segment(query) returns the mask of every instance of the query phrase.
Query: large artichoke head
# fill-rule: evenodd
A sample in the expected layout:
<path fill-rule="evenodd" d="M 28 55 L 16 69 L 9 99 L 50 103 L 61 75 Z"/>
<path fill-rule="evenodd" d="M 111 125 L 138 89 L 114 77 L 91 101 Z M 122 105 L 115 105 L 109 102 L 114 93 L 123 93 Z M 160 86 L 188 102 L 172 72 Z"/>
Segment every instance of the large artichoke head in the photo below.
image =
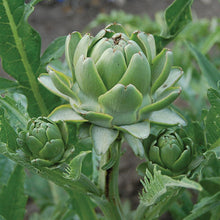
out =
<path fill-rule="evenodd" d="M 166 124 L 174 125 L 184 123 L 180 117 L 166 107 L 170 105 L 180 94 L 181 88 L 173 86 L 182 75 L 182 70 L 176 67 L 172 67 L 173 61 L 173 54 L 169 49 L 164 49 L 158 54 L 156 54 L 156 47 L 153 35 L 138 31 L 129 36 L 124 28 L 118 24 L 111 24 L 102 30 L 94 37 L 86 33 L 83 37 L 78 31 L 68 35 L 66 41 L 66 48 L 65 53 L 67 62 L 72 74 L 71 78 L 67 74 L 50 67 L 48 69 L 48 74 L 44 74 L 40 76 L 39 81 L 50 90 L 69 101 L 70 105 L 66 105 L 58 107 L 51 113 L 50 117 L 54 120 L 60 119 L 74 121 L 89 122 L 95 126 L 108 129 L 119 130 L 132 135 L 137 138 L 146 138 L 149 134 L 149 121 Z"/>
<path fill-rule="evenodd" d="M 164 174 L 173 175 L 178 175 L 188 172 L 187 168 L 192 160 L 193 156 L 193 143 L 191 139 L 185 134 L 184 130 L 180 129 L 173 130 L 171 129 L 165 129 L 160 132 L 158 136 L 153 138 L 152 137 L 148 138 L 151 140 L 146 140 L 144 143 L 146 153 L 148 162 L 150 168 L 151 164 L 155 164 Z"/>
<path fill-rule="evenodd" d="M 68 136 L 68 130 L 66 125 L 63 121 L 58 124 L 45 117 L 40 117 L 36 119 L 31 119 L 28 124 L 26 131 L 21 131 L 18 136 L 17 141 L 18 145 L 22 148 L 26 155 L 28 155 L 30 159 L 32 164 L 43 166 L 49 166 L 54 164 L 58 162 L 62 159 L 67 148 Z"/>

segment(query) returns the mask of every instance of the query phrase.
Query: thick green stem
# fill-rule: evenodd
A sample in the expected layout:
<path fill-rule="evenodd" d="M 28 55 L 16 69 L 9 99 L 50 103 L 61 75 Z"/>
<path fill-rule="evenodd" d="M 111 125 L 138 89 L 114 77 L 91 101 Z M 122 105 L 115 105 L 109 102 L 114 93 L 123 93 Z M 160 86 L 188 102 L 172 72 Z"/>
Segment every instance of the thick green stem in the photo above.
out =
<path fill-rule="evenodd" d="M 117 147 L 119 152 L 117 156 L 117 159 L 113 167 L 107 170 L 106 179 L 106 196 L 109 200 L 112 204 L 113 203 L 119 210 L 121 206 L 120 197 L 119 199 L 118 182 L 119 168 L 120 154 L 121 142 L 119 141 L 117 141 L 113 147 Z"/>
<path fill-rule="evenodd" d="M 102 157 L 100 162 L 99 179 L 99 187 L 103 193 L 104 195 L 105 193 L 106 200 L 97 200 L 97 198 L 96 197 L 96 202 L 104 213 L 106 219 L 122 220 L 121 205 L 118 189 L 118 184 L 119 164 L 120 156 L 121 140 L 116 140 L 112 145 L 112 147 L 117 148 L 118 148 L 118 151 L 117 158 L 115 158 L 115 162 L 113 166 L 109 169 L 105 170 L 102 169 L 102 166 L 106 164 L 110 157 L 110 151 L 109 151 L 104 155 Z"/>

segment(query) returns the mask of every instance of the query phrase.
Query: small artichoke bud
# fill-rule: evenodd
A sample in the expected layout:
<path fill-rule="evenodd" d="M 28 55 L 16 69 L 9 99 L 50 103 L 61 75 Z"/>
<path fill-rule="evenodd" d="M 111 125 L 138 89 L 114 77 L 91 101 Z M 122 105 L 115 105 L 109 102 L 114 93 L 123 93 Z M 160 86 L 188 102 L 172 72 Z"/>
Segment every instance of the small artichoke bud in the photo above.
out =
<path fill-rule="evenodd" d="M 150 145 L 148 140 L 144 143 L 148 161 L 149 164 L 154 164 L 161 169 L 164 174 L 171 175 L 178 175 L 182 174 L 186 172 L 188 166 L 192 160 L 193 150 L 193 145 L 192 140 L 187 137 L 183 131 L 179 129 L 177 130 L 165 129 L 160 132 L 157 138 L 151 139 Z"/>
<path fill-rule="evenodd" d="M 59 162 L 63 157 L 66 149 L 67 149 L 68 135 L 68 129 L 66 124 L 62 120 L 56 123 L 49 119 L 45 117 L 40 117 L 36 119 L 32 119 L 28 122 L 27 131 L 20 131 L 18 135 L 17 142 L 27 156 L 29 156 L 32 164 L 40 166 L 50 166 L 54 164 Z"/>

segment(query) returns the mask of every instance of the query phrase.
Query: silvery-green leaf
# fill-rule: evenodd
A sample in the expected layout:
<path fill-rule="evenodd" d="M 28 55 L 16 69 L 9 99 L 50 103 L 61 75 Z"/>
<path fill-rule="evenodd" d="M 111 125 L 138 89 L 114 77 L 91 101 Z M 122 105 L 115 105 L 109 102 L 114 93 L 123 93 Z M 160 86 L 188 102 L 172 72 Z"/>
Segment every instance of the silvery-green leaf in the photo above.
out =
<path fill-rule="evenodd" d="M 82 38 L 78 43 L 77 47 L 76 47 L 73 59 L 74 66 L 76 66 L 77 63 L 81 55 L 84 55 L 84 57 L 87 57 L 88 48 L 91 42 L 91 39 L 89 34 L 85 34 Z"/>
<path fill-rule="evenodd" d="M 143 32 L 136 31 L 131 35 L 131 39 L 133 40 L 139 45 L 146 56 L 150 64 L 152 63 L 152 53 L 151 55 L 152 48 L 151 48 L 149 43 L 147 34 Z"/>
<path fill-rule="evenodd" d="M 134 123 L 137 119 L 137 115 L 136 113 L 142 102 L 143 96 L 134 86 L 130 84 L 127 86 L 125 86 L 121 84 L 117 84 L 110 90 L 104 94 L 99 97 L 98 101 L 102 107 L 104 112 L 105 113 L 110 115 L 113 116 L 113 124 L 117 125 Z"/>
<path fill-rule="evenodd" d="M 65 121 L 83 122 L 87 121 L 87 120 L 83 118 L 74 111 L 71 106 L 67 104 L 68 105 L 63 105 L 59 106 L 52 111 L 48 116 L 51 120 L 56 121 L 62 120 Z"/>
<path fill-rule="evenodd" d="M 69 97 L 63 94 L 57 89 L 52 81 L 50 76 L 47 74 L 42 74 L 38 77 L 38 81 L 46 88 L 51 92 L 54 94 L 67 100 L 69 99 Z"/>
<path fill-rule="evenodd" d="M 165 48 L 165 49 L 162 50 L 161 53 L 156 56 L 153 61 L 152 66 L 152 84 L 151 93 L 153 94 L 165 81 L 169 75 L 173 62 L 173 53 L 169 50 Z"/>
<path fill-rule="evenodd" d="M 73 80 L 75 78 L 74 73 L 74 68 L 73 63 L 75 50 L 81 38 L 81 34 L 78 32 L 74 32 L 70 34 L 66 37 L 65 48 L 65 54 L 66 60 L 71 71 L 73 76 Z"/>
<path fill-rule="evenodd" d="M 166 108 L 159 111 L 156 111 L 152 112 L 149 118 L 150 122 L 157 124 L 168 126 L 182 125 L 185 126 L 186 124 L 185 120 L 178 114 L 170 109 Z"/>
<path fill-rule="evenodd" d="M 128 133 L 135 137 L 140 139 L 144 139 L 148 137 L 150 133 L 150 123 L 148 121 L 144 121 L 144 122 L 137 123 L 135 124 L 120 126 L 117 127 L 118 129 Z"/>
<path fill-rule="evenodd" d="M 49 67 L 48 70 L 50 76 L 53 83 L 58 90 L 65 95 L 72 98 L 76 100 L 78 100 L 78 98 L 75 92 L 73 92 L 72 87 L 72 83 L 70 78 L 68 77 L 63 73 L 56 70 L 51 67 Z"/>
<path fill-rule="evenodd" d="M 149 118 L 149 113 L 163 109 L 168 106 L 179 96 L 181 92 L 181 88 L 179 87 L 171 87 L 173 88 L 169 88 L 169 90 L 167 90 L 165 94 L 162 94 L 162 97 L 159 97 L 159 100 L 151 104 L 147 105 L 140 109 L 139 114 L 139 118 L 143 120 Z"/>
<path fill-rule="evenodd" d="M 166 89 L 171 87 L 174 86 L 175 83 L 180 79 L 183 74 L 183 73 L 182 69 L 177 67 L 173 67 L 170 72 L 168 77 L 164 83 L 156 90 L 156 96 L 158 96 L 163 93 Z"/>
<path fill-rule="evenodd" d="M 134 54 L 131 59 L 127 69 L 126 71 L 118 83 L 120 83 L 126 86 L 130 84 L 134 85 L 143 95 L 149 92 L 150 88 L 151 76 L 151 72 L 149 63 L 147 59 L 143 53 L 141 52 Z"/>
<path fill-rule="evenodd" d="M 132 149 L 135 154 L 136 155 L 142 157 L 144 157 L 144 148 L 142 143 L 140 139 L 136 138 L 133 136 L 127 133 L 124 133 L 124 136 L 129 145 Z"/>
<path fill-rule="evenodd" d="M 78 60 L 77 64 L 75 68 L 75 74 L 77 82 L 79 86 L 83 93 L 90 97 L 94 99 L 96 99 L 101 95 L 107 91 L 105 86 L 100 76 L 92 59 L 90 58 L 86 58 L 82 55 Z"/>
<path fill-rule="evenodd" d="M 112 127 L 112 123 L 113 117 L 107 114 L 95 112 L 87 112 L 83 114 L 83 117 L 89 121 L 90 122 L 96 125 L 103 127 L 110 127 L 108 128 Z"/>
<path fill-rule="evenodd" d="M 98 155 L 103 154 L 108 150 L 110 146 L 116 139 L 119 133 L 117 130 L 109 129 L 110 128 L 105 128 L 94 125 L 91 129 L 91 133 L 95 150 Z"/>
<path fill-rule="evenodd" d="M 115 32 L 116 33 L 123 33 L 127 35 L 129 34 L 127 32 L 122 25 L 117 23 L 112 23 L 108 25 L 108 27 L 107 25 L 105 29 L 109 29 Z"/>
<path fill-rule="evenodd" d="M 114 50 L 113 48 L 109 48 L 104 51 L 99 59 L 96 64 L 96 67 L 99 74 L 101 78 L 107 89 L 111 89 L 113 86 L 117 84 L 117 83 L 121 78 L 125 72 L 127 68 L 127 67 L 123 53 L 119 50 Z"/>

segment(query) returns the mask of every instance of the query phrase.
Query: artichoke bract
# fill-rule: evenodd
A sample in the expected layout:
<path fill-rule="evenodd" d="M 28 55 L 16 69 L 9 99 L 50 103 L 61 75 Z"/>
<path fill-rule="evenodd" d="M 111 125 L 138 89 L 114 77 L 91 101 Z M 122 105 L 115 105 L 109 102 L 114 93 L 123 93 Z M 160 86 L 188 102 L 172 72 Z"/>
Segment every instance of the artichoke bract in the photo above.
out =
<path fill-rule="evenodd" d="M 50 115 L 51 120 L 63 120 L 79 122 L 90 122 L 92 125 L 92 135 L 95 147 L 98 153 L 104 153 L 108 147 L 118 136 L 118 131 L 124 133 L 128 142 L 136 142 L 134 138 L 141 139 L 146 138 L 149 134 L 149 123 L 152 122 L 159 124 L 167 124 L 171 125 L 184 124 L 184 120 L 169 108 L 167 108 L 179 95 L 181 91 L 180 87 L 173 86 L 179 79 L 183 73 L 181 69 L 177 67 L 173 67 L 173 54 L 170 50 L 165 48 L 157 55 L 154 36 L 137 30 L 130 37 L 124 28 L 119 24 L 114 23 L 109 25 L 98 33 L 94 38 L 88 34 L 82 35 L 78 32 L 73 32 L 67 36 L 65 53 L 67 62 L 72 75 L 71 78 L 67 73 L 63 73 L 51 67 L 48 67 L 48 74 L 43 74 L 39 77 L 39 81 L 51 91 L 67 100 L 70 104 L 57 107 Z M 106 147 L 98 140 L 100 136 L 100 130 L 105 137 Z"/>
<path fill-rule="evenodd" d="M 171 130 L 173 129 L 165 129 L 160 132 L 158 136 L 145 141 L 144 144 L 148 162 L 150 167 L 152 163 L 157 166 L 164 174 L 171 175 L 178 175 L 186 173 L 188 171 L 187 168 L 191 162 L 193 157 L 193 143 L 191 139 L 186 136 L 185 132 L 181 129 Z"/>
<path fill-rule="evenodd" d="M 18 145 L 21 147 L 25 154 L 29 156 L 32 164 L 42 166 L 49 166 L 59 162 L 63 158 L 66 148 L 67 150 L 68 134 L 68 130 L 66 125 L 64 122 L 60 122 L 57 124 L 51 120 L 45 117 L 40 117 L 36 119 L 35 118 L 30 120 L 27 127 L 27 131 L 21 131 L 18 136 L 17 141 Z"/>

